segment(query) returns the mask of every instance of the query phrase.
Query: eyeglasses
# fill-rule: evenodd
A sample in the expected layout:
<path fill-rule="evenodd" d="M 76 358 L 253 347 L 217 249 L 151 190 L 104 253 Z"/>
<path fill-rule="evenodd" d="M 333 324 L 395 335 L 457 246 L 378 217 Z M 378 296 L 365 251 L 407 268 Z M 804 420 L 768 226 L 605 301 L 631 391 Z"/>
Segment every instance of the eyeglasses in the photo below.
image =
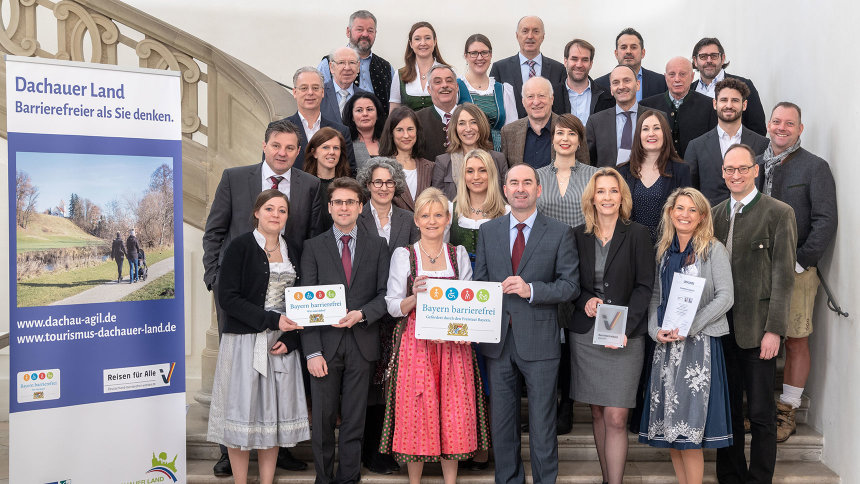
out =
<path fill-rule="evenodd" d="M 309 91 L 313 91 L 311 92 L 317 93 L 321 92 L 323 89 L 323 87 L 319 85 L 314 85 L 310 86 L 304 85 L 302 86 L 296 87 L 295 90 L 302 93 L 306 93 Z"/>
<path fill-rule="evenodd" d="M 374 187 L 378 188 L 382 188 L 384 186 L 387 188 L 393 188 L 397 185 L 395 181 L 391 179 L 387 180 L 376 179 L 376 180 L 371 181 L 371 183 Z"/>
<path fill-rule="evenodd" d="M 329 202 L 332 206 L 339 207 L 346 206 L 350 208 L 360 203 L 358 200 L 353 199 L 343 200 L 338 199 L 334 199 Z"/>
<path fill-rule="evenodd" d="M 736 172 L 742 175 L 745 175 L 749 173 L 750 169 L 757 165 L 753 164 L 753 165 L 738 167 L 737 168 L 733 167 L 722 167 L 723 172 L 727 175 L 734 175 Z"/>
<path fill-rule="evenodd" d="M 359 61 L 349 61 L 343 60 L 341 61 L 336 61 L 334 62 L 337 66 L 342 67 L 347 65 L 353 67 L 355 67 L 359 65 Z"/>
<path fill-rule="evenodd" d="M 716 53 L 701 53 L 697 55 L 698 59 L 702 61 L 706 61 L 709 59 L 715 61 L 719 60 L 721 58 L 722 54 L 718 52 Z"/>
<path fill-rule="evenodd" d="M 480 57 L 486 58 L 490 56 L 491 55 L 491 51 L 487 50 L 482 50 L 484 51 L 471 51 L 467 52 L 468 56 L 473 59 Z"/>
<path fill-rule="evenodd" d="M 525 100 L 530 102 L 535 100 L 546 101 L 548 100 L 549 96 L 546 94 L 540 93 L 542 94 L 530 94 L 524 97 Z"/>

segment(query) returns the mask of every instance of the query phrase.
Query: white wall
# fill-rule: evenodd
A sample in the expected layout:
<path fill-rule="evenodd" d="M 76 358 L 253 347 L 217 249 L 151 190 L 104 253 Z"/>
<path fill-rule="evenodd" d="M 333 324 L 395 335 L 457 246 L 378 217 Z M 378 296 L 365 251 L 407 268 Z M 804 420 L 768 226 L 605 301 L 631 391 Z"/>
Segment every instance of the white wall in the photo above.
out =
<path fill-rule="evenodd" d="M 372 1 L 361 4 L 344 0 L 317 2 L 281 2 L 274 0 L 238 3 L 221 0 L 128 0 L 130 4 L 191 33 L 287 84 L 297 67 L 316 64 L 331 48 L 344 44 L 347 16 L 357 8 L 370 8 L 380 21 L 375 51 L 400 68 L 409 27 L 416 20 L 428 20 L 436 27 L 443 57 L 461 70 L 463 43 L 468 35 L 479 31 L 492 39 L 496 60 L 516 53 L 515 22 L 525 14 L 542 15 L 548 34 L 542 52 L 561 60 L 564 43 L 577 36 L 589 40 L 597 47 L 594 77 L 604 74 L 616 62 L 612 56 L 615 35 L 622 27 L 633 26 L 643 34 L 646 48 L 645 67 L 661 72 L 666 60 L 675 55 L 690 56 L 693 44 L 704 35 L 720 37 L 731 63 L 729 71 L 754 79 L 766 108 L 781 100 L 791 100 L 803 107 L 803 146 L 830 161 L 836 179 L 841 215 L 835 250 L 825 258 L 822 269 L 844 307 L 853 314 L 850 319 L 838 318 L 826 310 L 820 293 L 815 332 L 811 337 L 814 365 L 807 392 L 812 397 L 811 424 L 825 435 L 824 461 L 848 482 L 857 482 L 854 462 L 860 453 L 860 415 L 855 411 L 860 408 L 860 338 L 855 315 L 860 310 L 858 280 L 860 261 L 849 251 L 860 221 L 851 196 L 860 179 L 860 166 L 854 162 L 853 142 L 857 137 L 860 106 L 853 97 L 859 72 L 856 60 L 846 55 L 855 51 L 853 15 L 844 8 L 848 3 L 819 4 L 794 0 L 787 1 L 661 2 L 548 2 L 532 7 L 521 1 L 498 1 L 489 3 Z M 199 368 L 199 355 L 208 321 L 209 299 L 202 285 L 200 233 L 186 225 L 186 271 L 189 327 L 188 356 L 189 375 Z M 0 261 L 0 288 L 8 295 L 7 261 Z M 7 237 L 7 212 L 0 210 L 0 237 Z M 0 299 L 0 310 L 7 310 L 8 299 Z M 8 364 L 4 350 L 0 355 L 0 366 Z"/>

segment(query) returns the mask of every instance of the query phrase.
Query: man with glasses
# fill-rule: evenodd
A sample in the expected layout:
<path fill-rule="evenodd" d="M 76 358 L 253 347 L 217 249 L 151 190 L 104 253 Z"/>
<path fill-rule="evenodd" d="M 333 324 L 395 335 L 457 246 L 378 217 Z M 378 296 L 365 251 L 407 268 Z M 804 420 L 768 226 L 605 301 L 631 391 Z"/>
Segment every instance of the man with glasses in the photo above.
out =
<path fill-rule="evenodd" d="M 290 201 L 288 218 L 284 232 L 290 257 L 295 265 L 300 259 L 302 248 L 305 240 L 318 234 L 322 196 L 319 179 L 296 168 L 294 163 L 299 153 L 299 141 L 301 129 L 286 120 L 279 120 L 269 124 L 265 133 L 263 145 L 263 162 L 250 165 L 226 169 L 216 190 L 206 224 L 202 241 L 203 251 L 204 279 L 207 289 L 217 294 L 219 268 L 224 251 L 234 237 L 253 230 L 250 215 L 257 196 L 265 189 L 277 189 L 285 194 Z M 281 448 L 276 465 L 281 468 L 297 471 L 307 469 L 307 464 L 295 459 L 286 448 Z M 231 476 L 232 472 L 226 448 L 222 446 L 220 459 L 215 465 L 213 471 L 216 476 Z M 220 338 L 226 316 L 216 298 L 215 303 Z"/>
<path fill-rule="evenodd" d="M 358 75 L 359 63 L 359 55 L 352 47 L 341 47 L 336 49 L 328 56 L 330 60 L 331 79 L 327 80 L 324 87 L 324 96 L 322 102 L 321 110 L 323 117 L 342 123 L 342 115 L 343 107 L 354 94 L 368 92 L 356 86 L 354 82 Z"/>
<path fill-rule="evenodd" d="M 713 209 L 714 234 L 726 247 L 730 255 L 734 285 L 734 306 L 728 314 L 730 333 L 722 338 L 729 388 L 733 436 L 733 446 L 718 449 L 716 468 L 720 483 L 772 482 L 776 456 L 776 410 L 773 393 L 775 383 L 776 359 L 781 340 L 786 334 L 793 285 L 797 234 L 794 214 L 790 206 L 760 192 L 755 185 L 759 171 L 754 152 L 748 145 L 736 144 L 728 147 L 723 164 L 724 179 L 731 196 Z M 745 453 L 743 397 L 746 392 L 751 430 L 750 460 L 748 468 Z"/>
<path fill-rule="evenodd" d="M 553 92 L 553 87 L 549 80 L 542 77 L 533 77 L 525 82 L 522 87 L 521 97 L 527 116 L 503 127 L 501 131 L 501 139 L 502 151 L 506 157 L 509 167 L 522 163 L 526 163 L 536 169 L 548 165 L 551 161 L 553 130 L 557 116 L 551 109 L 554 97 Z"/>
<path fill-rule="evenodd" d="M 356 86 L 366 91 L 373 92 L 380 101 L 383 108 L 381 112 L 385 116 L 389 111 L 389 102 L 391 82 L 395 74 L 393 68 L 390 63 L 377 54 L 371 53 L 377 33 L 377 19 L 372 13 L 366 10 L 358 10 L 350 15 L 346 33 L 348 40 L 347 46 L 356 50 L 360 57 L 360 64 L 357 70 L 357 76 L 354 82 Z M 329 56 L 325 56 L 320 62 L 318 69 L 323 75 L 326 82 L 331 80 L 331 69 Z"/>
<path fill-rule="evenodd" d="M 388 312 L 384 300 L 389 269 L 389 251 L 385 240 L 356 223 L 365 201 L 364 191 L 355 179 L 343 177 L 332 181 L 328 188 L 329 211 L 334 222 L 331 229 L 306 242 L 301 259 L 302 286 L 341 284 L 345 287 L 346 315 L 333 325 L 305 326 L 301 336 L 309 373 L 312 399 L 312 428 L 311 439 L 317 484 L 356 482 L 360 480 L 362 442 L 371 372 L 379 355 L 379 328 L 375 323 Z M 338 449 L 339 463 L 336 476 L 334 471 L 335 449 L 335 428 L 338 415 L 341 416 Z"/>
<path fill-rule="evenodd" d="M 349 161 L 351 173 L 355 174 L 356 164 L 349 129 L 338 121 L 340 119 L 332 119 L 322 115 L 321 106 L 325 93 L 323 76 L 316 68 L 307 66 L 298 69 L 293 77 L 293 94 L 296 100 L 298 109 L 295 114 L 284 119 L 300 127 L 299 152 L 295 162 L 295 167 L 302 170 L 304 158 L 304 150 L 310 138 L 323 127 L 331 127 L 339 131 L 343 136 L 346 142 L 346 150 Z"/>
<path fill-rule="evenodd" d="M 729 64 L 725 59 L 725 52 L 723 46 L 717 38 L 703 38 L 694 45 L 692 56 L 693 67 L 699 71 L 700 78 L 692 83 L 691 89 L 714 99 L 715 95 L 715 87 L 718 82 L 726 78 L 738 79 L 746 84 L 750 91 L 747 101 L 747 108 L 743 120 L 743 126 L 763 136 L 767 135 L 764 110 L 757 90 L 751 80 L 726 73 L 725 69 Z"/>

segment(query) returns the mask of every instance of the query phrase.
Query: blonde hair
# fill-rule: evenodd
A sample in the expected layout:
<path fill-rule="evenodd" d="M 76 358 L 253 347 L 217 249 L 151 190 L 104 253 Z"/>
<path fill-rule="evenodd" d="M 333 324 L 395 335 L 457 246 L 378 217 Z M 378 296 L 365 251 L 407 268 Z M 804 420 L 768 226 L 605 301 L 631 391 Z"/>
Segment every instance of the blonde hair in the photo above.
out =
<path fill-rule="evenodd" d="M 450 215 L 448 200 L 442 191 L 434 187 L 428 187 L 418 195 L 414 203 L 414 217 L 416 217 L 426 208 L 430 205 L 438 202 L 444 211 Z"/>
<path fill-rule="evenodd" d="M 455 200 L 457 215 L 469 218 L 471 203 L 470 205 L 469 191 L 465 182 L 465 177 L 468 161 L 471 159 L 477 159 L 481 161 L 487 171 L 488 181 L 487 194 L 481 209 L 488 219 L 492 219 L 500 216 L 505 213 L 505 202 L 498 184 L 498 172 L 493 159 L 487 151 L 480 149 L 474 149 L 466 153 L 461 171 Z"/>
<path fill-rule="evenodd" d="M 629 223 L 632 212 L 632 195 L 626 182 L 617 170 L 610 167 L 602 167 L 593 174 L 583 192 L 581 200 L 581 206 L 585 220 L 585 233 L 594 233 L 597 235 L 604 235 L 598 233 L 596 208 L 593 202 L 596 190 L 596 182 L 598 178 L 606 176 L 613 177 L 618 184 L 621 195 L 621 204 L 619 212 L 619 217 L 624 224 Z"/>
<path fill-rule="evenodd" d="M 706 260 L 709 247 L 714 238 L 713 221 L 710 205 L 706 197 L 699 191 L 693 188 L 683 187 L 675 190 L 670 194 L 663 207 L 661 221 L 659 226 L 660 232 L 657 244 L 657 261 L 661 260 L 665 253 L 672 244 L 676 231 L 671 219 L 671 214 L 679 197 L 685 196 L 691 199 L 696 209 L 702 217 L 692 236 L 691 241 L 696 257 L 701 260 Z"/>

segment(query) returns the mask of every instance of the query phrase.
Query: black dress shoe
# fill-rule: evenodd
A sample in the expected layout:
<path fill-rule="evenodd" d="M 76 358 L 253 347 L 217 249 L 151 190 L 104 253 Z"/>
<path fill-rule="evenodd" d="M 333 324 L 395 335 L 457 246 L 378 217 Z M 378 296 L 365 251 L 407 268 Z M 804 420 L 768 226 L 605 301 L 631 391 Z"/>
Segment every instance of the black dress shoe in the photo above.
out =
<path fill-rule="evenodd" d="M 229 459 L 228 454 L 221 454 L 221 456 L 217 463 L 213 467 L 213 473 L 215 477 L 228 477 L 233 475 L 231 465 Z"/>
<path fill-rule="evenodd" d="M 285 448 L 280 448 L 277 460 L 277 467 L 287 470 L 294 471 L 302 471 L 307 469 L 308 464 L 293 457 L 289 450 Z"/>
<path fill-rule="evenodd" d="M 527 422 L 523 422 L 525 423 L 521 423 L 521 432 L 524 433 L 528 433 L 529 431 L 529 423 Z"/>
<path fill-rule="evenodd" d="M 488 469 L 490 463 L 487 461 L 482 462 L 476 461 L 472 458 L 468 458 L 470 459 L 460 461 L 458 465 L 459 469 L 464 469 L 472 471 L 482 471 Z"/>
<path fill-rule="evenodd" d="M 365 461 L 365 467 L 372 472 L 378 474 L 385 475 L 389 475 L 393 473 L 393 470 L 389 468 L 388 464 L 383 457 L 383 454 L 376 453 Z"/>
<path fill-rule="evenodd" d="M 376 454 L 381 457 L 386 466 L 393 472 L 400 472 L 401 468 L 398 462 L 394 458 L 391 454 Z"/>

